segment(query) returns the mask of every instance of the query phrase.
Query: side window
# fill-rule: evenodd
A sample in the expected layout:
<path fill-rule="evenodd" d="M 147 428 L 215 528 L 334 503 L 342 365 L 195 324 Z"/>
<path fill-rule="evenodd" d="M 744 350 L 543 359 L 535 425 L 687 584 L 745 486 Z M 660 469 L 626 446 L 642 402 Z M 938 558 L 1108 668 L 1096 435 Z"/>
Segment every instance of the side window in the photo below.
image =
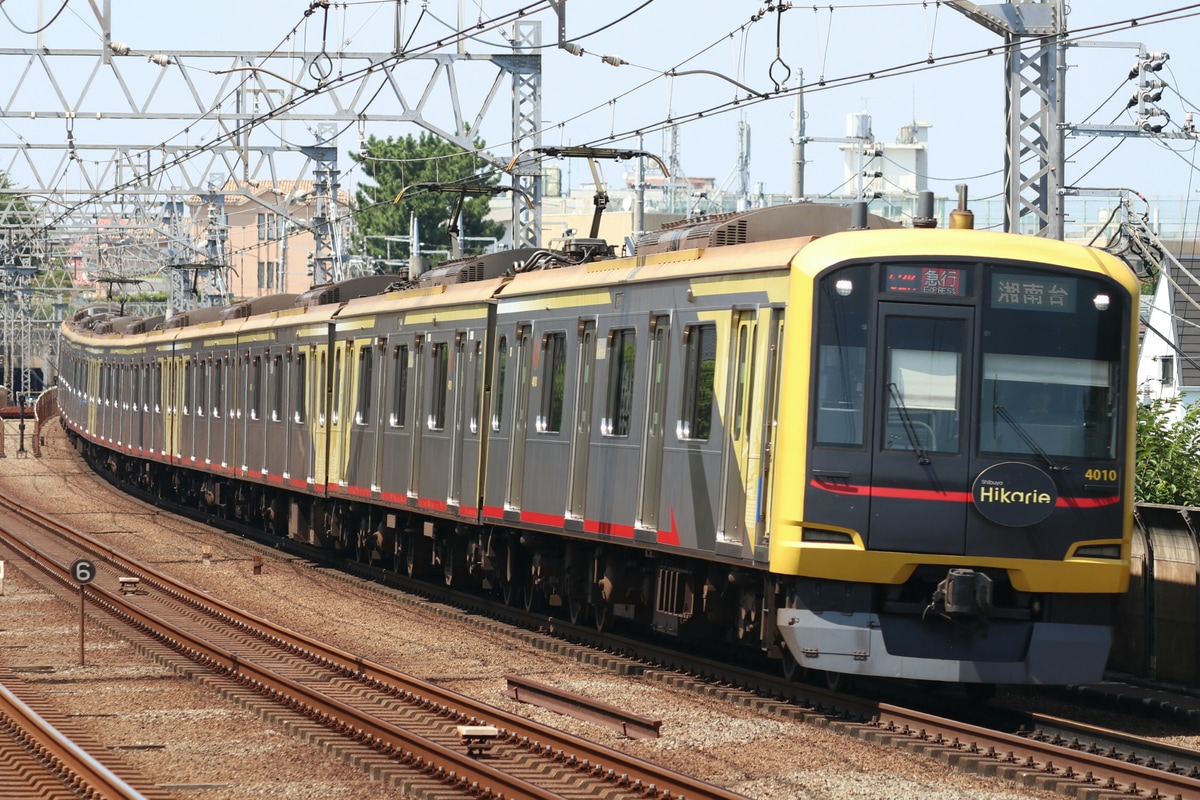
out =
<path fill-rule="evenodd" d="M 445 343 L 434 343 L 431 348 L 430 353 L 432 364 L 432 379 L 429 396 L 430 401 L 427 425 L 430 430 L 444 430 L 445 426 L 449 359 L 449 345 Z"/>
<path fill-rule="evenodd" d="M 261 356 L 253 356 L 251 364 L 251 373 L 249 385 L 250 397 L 250 418 L 256 420 L 262 419 L 263 399 L 263 365 Z"/>
<path fill-rule="evenodd" d="M 482 352 L 482 341 L 476 341 L 472 350 L 472 357 L 474 374 L 472 382 L 474 395 L 471 404 L 469 428 L 472 434 L 479 433 L 479 416 L 483 393 L 483 380 L 484 374 Z"/>
<path fill-rule="evenodd" d="M 192 403 L 192 393 L 194 389 L 193 380 L 193 363 L 191 359 L 187 359 L 184 363 L 184 391 L 182 412 L 184 416 L 187 416 Z"/>
<path fill-rule="evenodd" d="M 285 401 L 284 386 L 284 375 L 282 355 L 274 355 L 271 364 L 272 393 L 271 402 L 271 420 L 277 422 L 282 421 Z"/>
<path fill-rule="evenodd" d="M 389 426 L 396 428 L 404 428 L 406 417 L 408 382 L 408 348 L 405 344 L 393 348 L 392 371 L 392 405 L 389 417 Z"/>
<path fill-rule="evenodd" d="M 337 425 L 340 419 L 340 406 L 342 371 L 342 351 L 340 345 L 336 350 L 334 356 L 334 363 L 330 404 L 332 424 Z"/>
<path fill-rule="evenodd" d="M 323 428 L 326 422 L 325 407 L 326 394 L 328 389 L 327 384 L 327 358 L 326 353 L 322 350 L 319 360 L 319 367 L 318 384 L 316 388 L 318 395 L 318 424 Z"/>
<path fill-rule="evenodd" d="M 500 336 L 498 340 L 496 359 L 495 376 L 493 384 L 493 406 L 491 424 L 492 430 L 497 431 L 501 430 L 501 421 L 503 417 L 503 407 L 506 370 L 508 357 L 507 336 Z"/>
<path fill-rule="evenodd" d="M 610 331 L 607 353 L 608 371 L 608 379 L 606 387 L 604 416 L 601 421 L 601 431 L 603 436 L 624 437 L 629 435 L 633 403 L 636 349 L 635 334 L 632 329 Z"/>
<path fill-rule="evenodd" d="M 195 401 L 195 408 L 197 417 L 205 417 L 208 398 L 208 361 L 201 360 L 197 362 L 197 391 Z"/>
<path fill-rule="evenodd" d="M 303 424 L 306 420 L 308 398 L 307 393 L 308 382 L 307 369 L 307 356 L 303 353 L 298 353 L 295 358 L 293 366 L 294 371 L 293 394 L 293 421 Z"/>
<path fill-rule="evenodd" d="M 221 415 L 221 409 L 224 402 L 224 394 L 223 371 L 224 363 L 222 358 L 218 357 L 213 363 L 212 367 L 212 389 L 211 400 L 212 416 L 219 419 Z"/>
<path fill-rule="evenodd" d="M 359 351 L 358 368 L 359 366 L 358 376 L 355 418 L 355 425 L 370 425 L 370 416 L 371 397 L 373 390 L 372 372 L 373 356 L 372 344 L 368 343 L 363 345 Z"/>
<path fill-rule="evenodd" d="M 566 356 L 566 332 L 547 333 L 543 338 L 540 413 L 535 422 L 537 431 L 541 433 L 559 433 L 561 429 L 565 388 Z"/>
<path fill-rule="evenodd" d="M 714 325 L 688 326 L 684 335 L 684 379 L 680 418 L 677 428 L 678 439 L 685 440 L 708 441 L 711 431 L 715 367 L 716 363 L 716 330 Z"/>

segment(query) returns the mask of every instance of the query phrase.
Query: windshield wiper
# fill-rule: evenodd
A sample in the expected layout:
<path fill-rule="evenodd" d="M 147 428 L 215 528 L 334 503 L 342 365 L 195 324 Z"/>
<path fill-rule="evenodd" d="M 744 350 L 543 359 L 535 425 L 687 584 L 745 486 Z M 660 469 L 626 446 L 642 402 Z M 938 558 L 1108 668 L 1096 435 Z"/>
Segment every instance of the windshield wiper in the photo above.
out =
<path fill-rule="evenodd" d="M 993 408 L 994 412 L 1008 423 L 1030 449 L 1034 453 L 1044 462 L 1051 471 L 1059 471 L 1066 472 L 1071 470 L 1070 466 L 1058 465 L 1027 431 L 1010 413 L 1004 406 L 994 402 Z"/>
<path fill-rule="evenodd" d="M 917 455 L 919 464 L 926 465 L 931 464 L 931 459 L 920 443 L 915 427 L 897 387 L 896 383 L 890 381 L 887 386 L 901 420 L 903 427 L 913 449 Z"/>

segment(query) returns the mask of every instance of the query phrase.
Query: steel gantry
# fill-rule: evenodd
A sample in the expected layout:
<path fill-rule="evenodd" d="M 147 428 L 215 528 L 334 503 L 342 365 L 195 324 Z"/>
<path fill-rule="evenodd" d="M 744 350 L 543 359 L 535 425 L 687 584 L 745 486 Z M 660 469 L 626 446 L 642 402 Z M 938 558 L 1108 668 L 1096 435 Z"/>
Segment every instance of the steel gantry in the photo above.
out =
<path fill-rule="evenodd" d="M 218 277 L 227 265 L 214 260 L 207 221 L 182 222 L 189 207 L 196 212 L 234 197 L 314 236 L 314 282 L 342 278 L 346 258 L 341 249 L 349 217 L 339 186 L 337 135 L 353 128 L 413 124 L 471 151 L 487 118 L 511 112 L 511 140 L 498 144 L 515 154 L 541 145 L 541 24 L 524 18 L 529 8 L 459 27 L 459 32 L 423 47 L 404 40 L 404 4 L 396 3 L 391 47 L 356 53 L 333 49 L 240 51 L 187 49 L 163 51 L 115 40 L 111 0 L 90 2 L 100 31 L 96 43 L 51 41 L 62 25 L 37 34 L 36 47 L 0 48 L 0 69 L 8 78 L 0 102 L 0 169 L 11 181 L 1 196 L 34 206 L 25 234 L 8 240 L 36 241 L 48 264 L 100 264 L 119 276 L 152 274 L 171 267 L 204 264 Z M 535 201 L 533 208 L 513 202 L 513 245 L 536 246 L 540 233 L 541 163 L 532 155 L 514 166 L 514 183 Z M 259 190 L 284 183 L 312 185 L 317 211 L 310 218 L 297 218 L 284 195 Z M 487 31 L 502 31 L 512 51 L 477 54 L 465 50 Z M 513 156 L 479 152 L 481 163 L 503 170 Z M 176 311 L 200 301 L 182 290 L 170 300 Z M 316 132 L 314 144 L 294 142 L 298 132 Z M 312 3 L 310 13 L 329 13 L 329 3 Z M 511 106 L 496 102 L 509 85 Z M 480 76 L 481 67 L 494 71 L 490 81 Z M 206 295 L 221 295 L 219 279 Z"/>

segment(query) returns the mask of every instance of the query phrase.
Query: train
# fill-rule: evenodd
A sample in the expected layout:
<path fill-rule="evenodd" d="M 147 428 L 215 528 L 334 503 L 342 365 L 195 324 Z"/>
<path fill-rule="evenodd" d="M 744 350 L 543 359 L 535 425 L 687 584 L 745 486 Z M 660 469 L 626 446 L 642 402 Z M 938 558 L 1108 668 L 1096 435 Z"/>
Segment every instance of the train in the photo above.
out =
<path fill-rule="evenodd" d="M 786 676 L 824 675 L 833 686 L 856 675 L 968 685 L 1088 683 L 1101 678 L 1112 642 L 1114 604 L 1129 582 L 1132 527 L 1138 281 L 1125 263 L 1099 249 L 955 224 L 900 226 L 853 208 L 802 203 L 679 221 L 618 248 L 593 237 L 464 258 L 413 277 L 370 276 L 156 318 L 133 318 L 103 304 L 81 310 L 62 325 L 58 394 L 62 423 L 75 446 L 101 468 L 161 497 L 403 574 L 429 576 L 602 630 L 615 626 L 777 661 Z"/>

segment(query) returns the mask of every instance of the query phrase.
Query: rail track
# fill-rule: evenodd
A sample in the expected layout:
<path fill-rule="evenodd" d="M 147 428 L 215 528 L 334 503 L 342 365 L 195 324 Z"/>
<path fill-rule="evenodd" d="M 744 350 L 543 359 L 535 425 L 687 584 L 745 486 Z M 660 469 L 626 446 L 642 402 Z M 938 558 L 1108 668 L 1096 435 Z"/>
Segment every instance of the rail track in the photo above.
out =
<path fill-rule="evenodd" d="M 122 775 L 123 770 L 102 763 L 92 753 L 98 748 L 90 741 L 86 747 L 78 742 L 81 731 L 68 729 L 60 715 L 28 691 L 18 693 L 13 689 L 22 682 L 8 670 L 0 670 L 0 796 L 10 800 L 21 798 L 39 798 L 43 800 L 77 800 L 81 798 L 136 800 L 166 800 L 167 794 L 150 786 L 138 776 Z"/>
<path fill-rule="evenodd" d="M 617 669 L 679 685 L 694 683 L 706 694 L 727 695 L 731 701 L 822 724 L 862 738 L 925 753 L 974 772 L 995 775 L 1074 796 L 1102 798 L 1130 796 L 1200 798 L 1200 785 L 1194 765 L 1200 753 L 1167 748 L 1116 732 L 1064 727 L 1066 722 L 1035 721 L 1024 735 L 937 715 L 789 683 L 758 672 L 607 635 L 600 646 L 609 652 L 592 658 L 611 659 Z M 417 689 L 404 689 L 394 697 L 436 707 L 449 717 L 440 732 L 442 746 L 451 751 L 466 750 L 472 743 L 458 728 L 496 728 L 490 751 L 480 747 L 467 754 L 475 763 L 491 761 L 502 747 L 563 752 L 559 761 L 570 762 L 569 750 L 558 748 L 543 734 L 516 734 L 515 740 L 491 707 L 473 714 L 457 694 L 447 703 Z M 530 636 L 562 636 L 582 640 L 603 635 L 599 632 L 486 599 L 457 597 L 468 605 L 467 617 L 475 621 L 477 613 L 492 613 L 505 618 L 521 618 L 538 631 Z M 312 660 L 342 665 L 334 669 L 338 681 L 350 679 L 362 685 L 387 684 L 389 678 L 375 666 L 335 650 L 331 656 L 319 643 L 303 641 L 285 648 L 292 658 L 299 651 Z M 245 655 L 229 660 L 229 654 L 253 652 L 245 642 L 204 657 L 224 672 L 241 676 L 255 666 Z M 588 772 L 599 763 L 610 791 L 625 782 L 636 797 L 638 777 L 579 752 L 574 763 L 588 762 Z M 148 604 L 151 571 L 129 567 L 128 575 L 146 583 L 132 601 L 139 608 Z M 448 601 L 450 588 L 425 585 L 419 590 L 427 598 Z M 380 577 L 372 568 L 356 565 L 357 572 L 374 580 Z M 360 726 L 361 735 L 382 739 L 384 733 Z M 671 791 L 658 779 L 654 792 Z M 464 774 L 445 766 L 441 775 Z M 100 547 L 105 558 L 118 556 Z M 476 745 L 488 743 L 481 733 Z M 581 650 L 586 646 L 563 644 Z"/>
<path fill-rule="evenodd" d="M 297 732 L 315 725 L 342 736 L 343 757 L 361 760 L 364 768 L 415 794 L 433 797 L 459 796 L 477 798 L 639 797 L 731 800 L 741 796 L 511 714 L 364 659 L 243 612 L 180 583 L 5 497 L 0 500 L 4 515 L 25 519 L 25 536 L 4 535 L 9 546 L 68 591 L 74 588 L 68 564 L 83 557 L 95 561 L 97 580 L 80 591 L 92 606 L 229 681 L 231 691 L 252 695 L 288 709 Z"/>

